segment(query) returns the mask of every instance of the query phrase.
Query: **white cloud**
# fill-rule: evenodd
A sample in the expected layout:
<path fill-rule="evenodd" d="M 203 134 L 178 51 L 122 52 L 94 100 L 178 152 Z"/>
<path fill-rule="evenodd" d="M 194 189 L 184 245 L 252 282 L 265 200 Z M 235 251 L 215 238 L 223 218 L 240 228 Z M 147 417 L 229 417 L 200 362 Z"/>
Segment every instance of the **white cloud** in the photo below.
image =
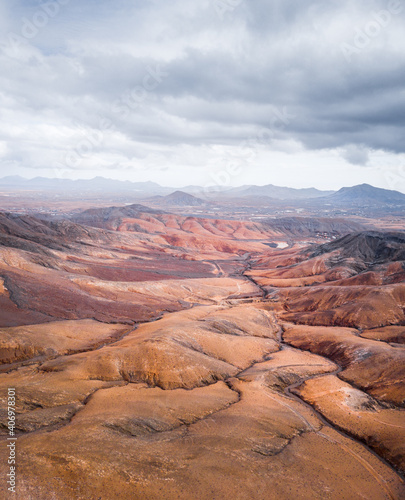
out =
<path fill-rule="evenodd" d="M 221 19 L 210 0 L 190 3 L 184 0 L 139 2 L 120 0 L 116 2 L 70 0 L 34 37 L 19 44 L 11 43 L 8 33 L 22 33 L 22 18 L 32 19 L 41 4 L 19 0 L 13 9 L 0 8 L 2 32 L 0 90 L 1 117 L 0 126 L 1 155 L 0 174 L 7 175 L 11 164 L 16 173 L 65 172 L 73 176 L 92 176 L 98 169 L 102 175 L 135 179 L 141 177 L 176 185 L 203 182 L 230 157 L 243 159 L 243 144 L 256 142 L 253 159 L 241 178 L 232 180 L 233 184 L 266 182 L 336 187 L 374 180 L 385 186 L 381 173 L 393 163 L 398 163 L 404 152 L 403 134 L 405 122 L 405 54 L 399 49 L 405 42 L 402 28 L 405 11 L 393 17 L 389 25 L 349 62 L 342 56 L 341 43 L 352 43 L 357 29 L 366 26 L 374 11 L 387 7 L 384 0 L 328 2 L 275 1 L 253 0 L 243 2 Z"/>

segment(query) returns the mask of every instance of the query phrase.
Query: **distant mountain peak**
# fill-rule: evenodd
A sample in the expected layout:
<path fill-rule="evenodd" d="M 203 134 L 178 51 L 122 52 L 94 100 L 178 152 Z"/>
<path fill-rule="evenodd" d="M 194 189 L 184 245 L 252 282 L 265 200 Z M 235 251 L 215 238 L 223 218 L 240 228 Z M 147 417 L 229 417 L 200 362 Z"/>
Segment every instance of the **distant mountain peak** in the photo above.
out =
<path fill-rule="evenodd" d="M 397 191 L 380 188 L 375 187 L 369 184 L 364 183 L 350 187 L 344 187 L 335 193 L 329 196 L 328 199 L 335 203 L 356 203 L 360 204 L 365 203 L 374 205 L 385 204 L 405 204 L 405 195 Z"/>
<path fill-rule="evenodd" d="M 164 203 L 172 205 L 181 206 L 199 206 L 206 205 L 206 202 L 202 199 L 180 190 L 177 190 L 172 193 L 168 195 L 163 198 Z"/>

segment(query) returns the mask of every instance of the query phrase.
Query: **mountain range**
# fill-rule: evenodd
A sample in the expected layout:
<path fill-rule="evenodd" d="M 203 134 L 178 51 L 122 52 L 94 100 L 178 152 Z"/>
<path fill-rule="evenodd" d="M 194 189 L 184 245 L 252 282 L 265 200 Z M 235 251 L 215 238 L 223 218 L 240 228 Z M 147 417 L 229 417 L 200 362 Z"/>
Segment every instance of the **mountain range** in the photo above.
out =
<path fill-rule="evenodd" d="M 39 177 L 28 179 L 17 176 L 9 176 L 0 179 L 0 189 L 8 191 L 26 189 L 42 191 L 85 192 L 102 192 L 131 194 L 140 199 L 154 197 L 160 204 L 170 206 L 197 206 L 206 204 L 199 196 L 212 198 L 217 201 L 221 199 L 243 199 L 253 198 L 274 201 L 280 200 L 309 202 L 317 205 L 360 206 L 397 206 L 405 205 L 405 194 L 396 191 L 379 188 L 367 184 L 363 184 L 351 187 L 344 187 L 337 191 L 323 191 L 313 188 L 300 189 L 276 186 L 271 184 L 262 186 L 248 185 L 232 188 L 220 187 L 213 193 L 207 195 L 203 187 L 193 185 L 182 188 L 180 192 L 177 188 L 162 186 L 153 182 L 136 182 L 115 180 L 98 177 L 88 180 L 75 180 Z"/>
<path fill-rule="evenodd" d="M 269 184 L 270 185 L 258 186 L 252 185 L 239 187 L 228 190 L 224 193 L 227 196 L 236 197 L 259 196 L 265 196 L 277 199 L 301 199 L 314 198 L 326 196 L 333 194 L 335 191 L 323 191 L 313 188 L 308 188 L 298 189 L 286 187 L 282 187 Z"/>
<path fill-rule="evenodd" d="M 87 180 L 74 180 L 58 178 L 52 178 L 38 177 L 31 179 L 26 179 L 19 176 L 8 176 L 0 179 L 0 188 L 20 189 L 24 188 L 44 190 L 59 190 L 68 191 L 72 190 L 79 191 L 92 191 L 115 192 L 127 191 L 151 194 L 170 194 L 175 188 L 163 187 L 156 183 L 150 181 L 144 182 L 139 182 L 123 181 L 112 179 L 108 179 L 100 176 Z"/>

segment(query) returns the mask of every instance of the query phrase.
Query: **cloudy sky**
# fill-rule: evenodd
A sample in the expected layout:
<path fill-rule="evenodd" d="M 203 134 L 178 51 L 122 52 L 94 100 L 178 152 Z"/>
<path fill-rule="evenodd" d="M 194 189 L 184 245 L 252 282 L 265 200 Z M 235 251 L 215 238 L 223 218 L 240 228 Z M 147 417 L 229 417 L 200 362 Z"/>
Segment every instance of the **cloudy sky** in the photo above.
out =
<path fill-rule="evenodd" d="M 92 178 L 97 175 L 119 179 L 150 180 L 174 187 L 188 184 L 211 185 L 273 184 L 297 187 L 339 188 L 366 182 L 381 187 L 405 191 L 405 4 L 394 0 L 228 0 L 16 0 L 0 3 L 0 176 L 20 174 L 26 177 Z"/>

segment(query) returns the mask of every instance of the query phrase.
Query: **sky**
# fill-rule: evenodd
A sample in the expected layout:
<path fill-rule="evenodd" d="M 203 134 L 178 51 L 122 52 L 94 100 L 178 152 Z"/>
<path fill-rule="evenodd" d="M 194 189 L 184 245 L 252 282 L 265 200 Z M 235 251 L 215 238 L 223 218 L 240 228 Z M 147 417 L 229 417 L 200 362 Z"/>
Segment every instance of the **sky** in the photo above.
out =
<path fill-rule="evenodd" d="M 29 178 L 40 176 L 75 179 L 99 176 L 123 180 L 152 181 L 169 186 L 268 184 L 325 189 L 337 189 L 366 182 L 379 187 L 405 192 L 405 4 L 396 0 L 175 0 L 15 0 L 0 3 L 0 177 L 17 174 Z"/>

